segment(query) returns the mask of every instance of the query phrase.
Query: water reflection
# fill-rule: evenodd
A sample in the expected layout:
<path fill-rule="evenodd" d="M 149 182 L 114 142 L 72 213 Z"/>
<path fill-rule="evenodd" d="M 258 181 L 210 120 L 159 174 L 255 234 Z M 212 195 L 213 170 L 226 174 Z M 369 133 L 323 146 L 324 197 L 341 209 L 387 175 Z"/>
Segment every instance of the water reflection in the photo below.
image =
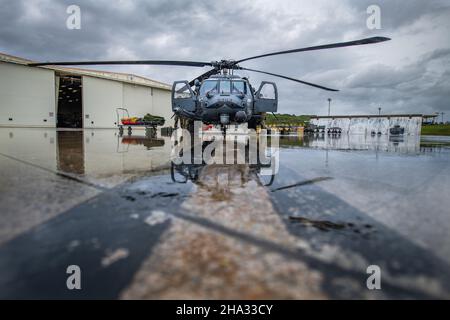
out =
<path fill-rule="evenodd" d="M 166 140 L 162 139 L 153 138 L 146 136 L 140 136 L 130 135 L 128 136 L 124 136 L 120 138 L 120 143 L 124 145 L 142 145 L 146 147 L 148 151 L 149 150 L 156 147 L 160 147 L 164 146 Z"/>
<path fill-rule="evenodd" d="M 197 183 L 202 171 L 209 167 L 221 168 L 226 171 L 230 168 L 234 168 L 238 170 L 230 170 L 234 174 L 238 171 L 241 175 L 241 179 L 242 183 L 248 182 L 248 177 L 258 177 L 261 184 L 268 186 L 273 183 L 276 173 L 274 163 L 277 160 L 273 156 L 266 158 L 270 161 L 261 160 L 259 155 L 264 154 L 268 154 L 270 148 L 265 144 L 257 144 L 256 157 L 255 156 L 256 163 L 250 161 L 248 139 L 243 146 L 239 147 L 236 141 L 233 148 L 227 150 L 224 141 L 221 147 L 216 146 L 217 150 L 234 153 L 232 155 L 219 153 L 215 154 L 213 151 L 213 157 L 216 158 L 220 157 L 222 161 L 217 161 L 216 164 L 209 165 L 202 159 L 201 163 L 194 163 L 193 158 L 186 162 L 182 161 L 171 161 L 171 177 L 173 182 L 180 183 L 186 183 L 189 181 Z M 208 147 L 212 146 L 215 141 L 203 141 L 201 148 L 203 154 Z M 226 159 L 227 165 L 221 162 Z M 244 154 L 238 156 L 239 152 L 244 152 Z M 178 156 L 182 157 L 181 152 Z M 229 159 L 233 160 L 231 164 Z"/>
<path fill-rule="evenodd" d="M 204 165 L 197 166 L 171 165 L 170 156 L 172 151 L 170 137 L 151 138 L 137 131 L 132 135 L 119 136 L 117 130 L 83 130 L 61 131 L 53 129 L 9 128 L 0 128 L 0 148 L 2 153 L 10 157 L 16 158 L 51 170 L 103 179 L 109 177 L 129 174 L 144 173 L 160 168 L 169 168 L 183 180 L 195 180 Z M 351 135 L 335 135 L 317 134 L 301 136 L 280 136 L 279 145 L 283 150 L 297 147 L 327 150 L 343 150 L 347 151 L 360 150 L 406 154 L 441 153 L 450 151 L 450 139 L 446 137 L 389 136 Z M 263 170 L 268 168 L 260 163 L 251 168 L 259 173 Z M 270 173 L 264 183 L 270 183 Z M 281 162 L 285 162 L 284 157 Z"/>
<path fill-rule="evenodd" d="M 328 135 L 318 133 L 320 134 L 312 134 L 301 136 L 280 136 L 280 147 L 304 147 L 331 150 L 353 150 L 357 151 L 361 150 L 390 152 L 409 153 L 416 153 L 420 152 L 420 136 L 392 136 L 384 135 L 380 136 L 364 135 L 350 135 L 346 134 L 338 135 Z"/>
<path fill-rule="evenodd" d="M 85 173 L 84 158 L 84 146 L 83 131 L 58 131 L 57 134 L 57 169 L 66 173 L 83 174 Z"/>
<path fill-rule="evenodd" d="M 420 146 L 421 144 L 421 152 L 424 153 L 439 153 L 444 152 L 450 150 L 450 137 L 446 136 L 422 136 Z"/>
<path fill-rule="evenodd" d="M 145 136 L 145 132 L 133 134 L 133 135 L 120 137 L 117 130 L 64 130 L 29 128 L 0 128 L 0 148 L 3 155 L 56 172 L 62 172 L 70 174 L 88 176 L 95 179 L 104 179 L 126 175 L 146 172 L 165 166 L 169 169 L 170 149 L 170 138 L 165 137 L 159 138 L 152 138 Z"/>

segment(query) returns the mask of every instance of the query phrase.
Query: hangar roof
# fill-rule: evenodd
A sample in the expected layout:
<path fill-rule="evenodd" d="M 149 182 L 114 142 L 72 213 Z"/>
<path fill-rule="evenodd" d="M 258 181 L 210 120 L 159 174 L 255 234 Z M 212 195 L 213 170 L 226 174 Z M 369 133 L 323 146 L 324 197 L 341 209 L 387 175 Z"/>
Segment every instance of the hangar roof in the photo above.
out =
<path fill-rule="evenodd" d="M 88 76 L 100 78 L 128 83 L 137 85 L 141 85 L 166 90 L 171 90 L 171 86 L 168 84 L 132 74 L 123 73 L 88 69 L 75 68 L 71 67 L 49 66 L 39 67 L 38 68 L 50 69 L 62 74 Z M 34 61 L 18 57 L 6 54 L 0 52 L 0 61 L 10 63 L 25 65 L 36 61 Z"/>

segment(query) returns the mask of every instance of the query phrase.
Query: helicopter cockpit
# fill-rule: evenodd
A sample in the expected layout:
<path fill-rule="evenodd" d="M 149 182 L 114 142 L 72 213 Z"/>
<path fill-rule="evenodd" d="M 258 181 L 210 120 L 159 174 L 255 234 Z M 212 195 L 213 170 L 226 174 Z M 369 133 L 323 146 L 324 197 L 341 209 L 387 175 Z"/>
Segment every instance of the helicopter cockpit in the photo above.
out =
<path fill-rule="evenodd" d="M 248 83 L 241 79 L 208 79 L 203 82 L 200 88 L 199 95 L 215 94 L 220 93 L 220 95 L 235 94 L 241 94 L 245 95 L 251 92 Z"/>

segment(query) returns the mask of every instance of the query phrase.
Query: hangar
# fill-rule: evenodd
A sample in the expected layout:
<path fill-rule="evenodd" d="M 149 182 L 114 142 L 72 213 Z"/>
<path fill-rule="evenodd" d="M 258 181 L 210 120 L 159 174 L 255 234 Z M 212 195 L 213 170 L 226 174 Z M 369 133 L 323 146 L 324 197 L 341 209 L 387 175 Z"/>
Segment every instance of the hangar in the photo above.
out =
<path fill-rule="evenodd" d="M 164 117 L 166 121 L 165 126 L 172 126 L 171 95 L 171 87 L 167 84 L 131 74 L 54 66 L 42 67 L 30 67 L 26 65 L 33 61 L 0 53 L 0 127 L 38 127 L 61 128 L 113 128 L 117 126 L 117 108 L 127 108 L 131 116 L 141 117 L 148 113 Z"/>

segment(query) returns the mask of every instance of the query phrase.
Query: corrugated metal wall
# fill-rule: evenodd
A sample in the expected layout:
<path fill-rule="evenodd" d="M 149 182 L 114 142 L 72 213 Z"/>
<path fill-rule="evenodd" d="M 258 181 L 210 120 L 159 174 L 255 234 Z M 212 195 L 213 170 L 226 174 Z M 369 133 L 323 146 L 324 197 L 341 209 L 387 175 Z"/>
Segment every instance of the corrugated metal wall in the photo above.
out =
<path fill-rule="evenodd" d="M 31 68 L 26 66 L 8 63 L 0 62 L 0 126 L 19 126 L 42 127 L 55 127 L 56 120 L 55 95 L 55 86 L 54 71 L 37 68 Z"/>
<path fill-rule="evenodd" d="M 114 81 L 83 76 L 83 115 L 85 128 L 111 128 L 116 126 L 117 119 L 116 108 L 127 108 L 131 116 L 141 117 L 148 113 L 165 117 L 166 121 L 166 126 L 172 125 L 170 101 L 170 92 L 163 90 L 153 88 Z"/>
<path fill-rule="evenodd" d="M 122 83 L 120 82 L 83 76 L 82 81 L 83 87 L 82 91 L 83 99 L 83 124 L 84 128 L 110 128 L 115 126 L 116 118 L 116 108 L 123 106 L 123 94 Z"/>

